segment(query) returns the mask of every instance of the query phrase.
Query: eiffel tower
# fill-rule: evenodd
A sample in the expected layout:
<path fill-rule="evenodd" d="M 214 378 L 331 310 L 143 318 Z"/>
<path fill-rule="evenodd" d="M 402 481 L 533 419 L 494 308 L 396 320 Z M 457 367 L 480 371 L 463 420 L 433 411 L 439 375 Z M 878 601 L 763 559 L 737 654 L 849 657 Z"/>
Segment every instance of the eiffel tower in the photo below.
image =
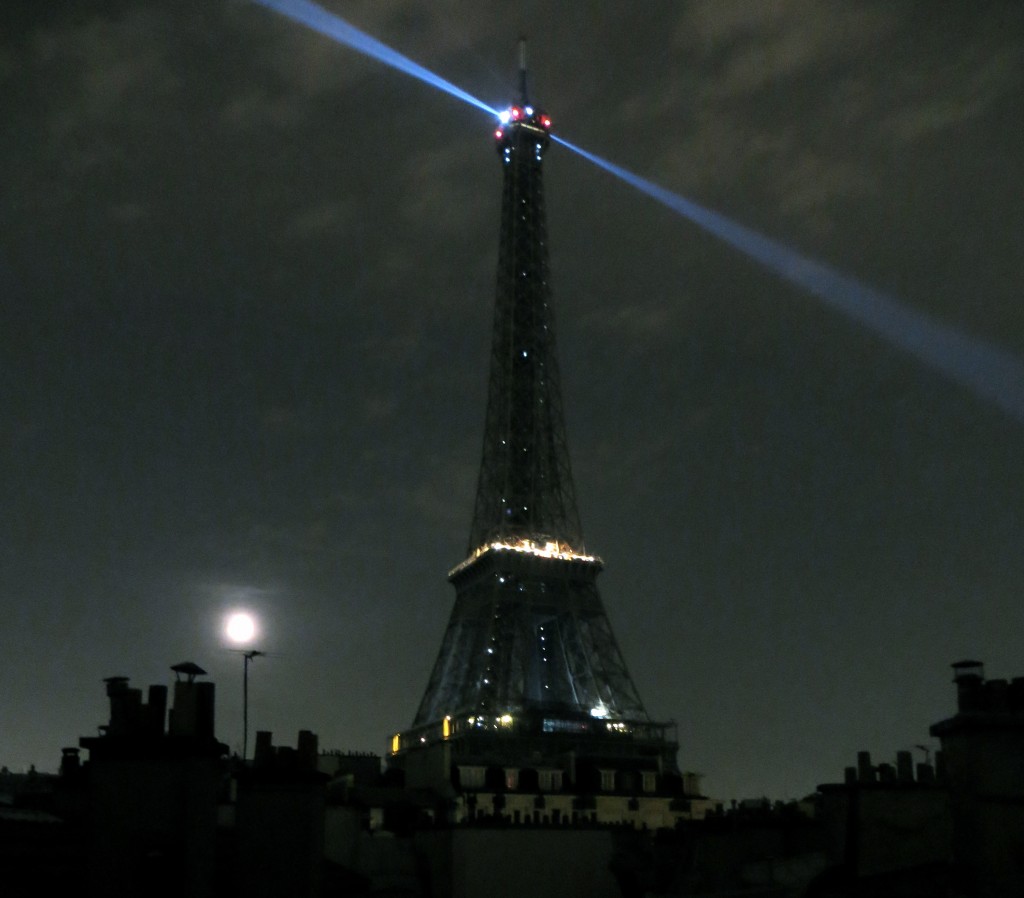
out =
<path fill-rule="evenodd" d="M 567 445 L 552 312 L 542 166 L 550 141 L 551 119 L 528 99 L 524 43 L 520 44 L 519 101 L 502 114 L 494 135 L 503 176 L 499 257 L 484 441 L 467 557 L 448 574 L 457 594 L 448 627 L 411 729 L 393 736 L 389 765 L 404 768 L 409 786 L 451 781 L 458 790 L 508 790 L 559 787 L 576 793 L 598 788 L 599 782 L 637 785 L 641 775 L 654 792 L 677 774 L 674 726 L 651 720 L 632 681 L 606 615 L 595 581 L 604 564 L 584 546 Z"/>

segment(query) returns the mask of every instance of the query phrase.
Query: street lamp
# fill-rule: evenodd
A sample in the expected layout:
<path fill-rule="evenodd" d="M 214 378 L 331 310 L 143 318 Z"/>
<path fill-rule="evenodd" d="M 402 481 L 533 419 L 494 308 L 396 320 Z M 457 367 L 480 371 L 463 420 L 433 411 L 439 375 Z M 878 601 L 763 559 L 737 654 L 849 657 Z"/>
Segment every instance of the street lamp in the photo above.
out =
<path fill-rule="evenodd" d="M 243 749 L 242 760 L 244 765 L 247 755 L 248 717 L 248 671 L 249 663 L 256 657 L 263 655 L 263 652 L 255 650 L 243 651 Z"/>
<path fill-rule="evenodd" d="M 236 611 L 228 615 L 225 624 L 225 634 L 229 640 L 239 646 L 243 646 L 252 641 L 257 636 L 257 626 L 254 617 L 246 611 Z M 255 658 L 264 655 L 261 651 L 250 649 L 241 648 L 237 650 L 243 655 L 243 747 L 242 760 L 244 765 L 247 757 L 248 723 L 248 671 L 250 662 Z"/>

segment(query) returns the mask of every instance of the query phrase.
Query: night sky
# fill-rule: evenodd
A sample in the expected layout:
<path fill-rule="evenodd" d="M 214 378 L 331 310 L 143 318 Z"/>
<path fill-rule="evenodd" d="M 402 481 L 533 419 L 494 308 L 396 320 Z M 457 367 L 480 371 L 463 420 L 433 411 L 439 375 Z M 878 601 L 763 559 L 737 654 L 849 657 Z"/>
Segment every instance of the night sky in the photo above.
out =
<path fill-rule="evenodd" d="M 222 614 L 237 606 L 259 613 L 264 631 L 251 679 L 251 725 L 290 745 L 301 727 L 318 732 L 322 747 L 384 752 L 388 735 L 412 723 L 455 598 L 445 573 L 465 556 L 483 426 L 502 179 L 488 115 L 249 2 L 9 2 L 0 16 L 0 670 L 0 765 L 56 769 L 61 749 L 108 719 L 101 678 L 127 674 L 137 686 L 171 681 L 170 664 L 194 659 L 218 682 L 218 737 L 240 748 L 242 662 L 221 637 Z M 869 749 L 880 761 L 927 739 L 927 726 L 953 712 L 949 662 L 979 657 L 991 677 L 1023 675 L 1024 425 L 560 146 L 545 161 L 551 263 L 569 441 L 587 549 L 605 558 L 601 594 L 634 680 L 653 717 L 678 721 L 681 767 L 702 772 L 714 797 L 802 797 Z M 974 3 L 812 0 L 597 3 L 334 1 L 329 9 L 497 108 L 514 98 L 517 35 L 529 35 L 533 94 L 552 116 L 556 133 L 1024 359 L 1024 8 L 1018 0 Z"/>

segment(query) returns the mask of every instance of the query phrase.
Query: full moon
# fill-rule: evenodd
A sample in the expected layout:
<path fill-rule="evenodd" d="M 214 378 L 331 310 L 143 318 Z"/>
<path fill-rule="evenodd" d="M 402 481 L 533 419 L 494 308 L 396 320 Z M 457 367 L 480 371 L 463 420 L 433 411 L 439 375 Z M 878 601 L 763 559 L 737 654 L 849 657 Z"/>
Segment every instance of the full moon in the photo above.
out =
<path fill-rule="evenodd" d="M 228 638 L 235 643 L 247 643 L 255 636 L 256 628 L 255 620 L 250 614 L 243 612 L 235 612 L 228 616 L 225 627 L 225 631 Z"/>

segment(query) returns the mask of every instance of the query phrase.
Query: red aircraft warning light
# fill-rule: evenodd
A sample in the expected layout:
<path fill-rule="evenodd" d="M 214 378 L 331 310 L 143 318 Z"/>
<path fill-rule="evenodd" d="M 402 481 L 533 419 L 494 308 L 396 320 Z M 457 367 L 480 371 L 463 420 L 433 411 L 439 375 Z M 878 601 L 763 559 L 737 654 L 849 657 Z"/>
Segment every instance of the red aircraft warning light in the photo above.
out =
<path fill-rule="evenodd" d="M 499 114 L 500 124 L 494 133 L 496 140 L 503 144 L 511 141 L 513 132 L 522 129 L 528 132 L 534 132 L 538 138 L 543 138 L 545 146 L 551 126 L 551 120 L 550 116 L 529 106 L 513 105 Z"/>

